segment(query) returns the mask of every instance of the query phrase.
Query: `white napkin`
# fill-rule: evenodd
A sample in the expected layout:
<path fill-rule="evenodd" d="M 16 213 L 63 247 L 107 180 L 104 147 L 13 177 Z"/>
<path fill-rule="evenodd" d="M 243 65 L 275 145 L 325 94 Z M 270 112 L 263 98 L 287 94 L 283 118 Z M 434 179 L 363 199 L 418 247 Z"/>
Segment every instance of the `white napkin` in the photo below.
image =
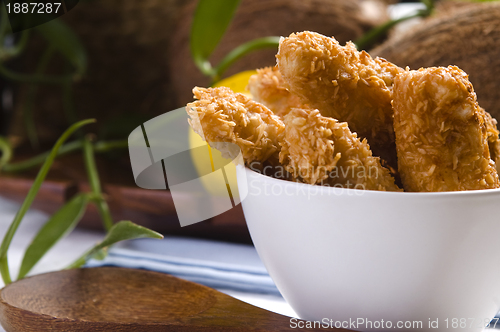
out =
<path fill-rule="evenodd" d="M 103 261 L 92 260 L 87 263 L 86 267 L 107 266 L 115 266 L 144 269 L 166 273 L 191 281 L 215 288 L 222 288 L 257 293 L 280 294 L 258 256 L 254 247 L 250 245 L 228 243 L 216 241 L 169 236 L 162 240 L 142 239 L 124 242 L 110 249 L 107 257 Z"/>

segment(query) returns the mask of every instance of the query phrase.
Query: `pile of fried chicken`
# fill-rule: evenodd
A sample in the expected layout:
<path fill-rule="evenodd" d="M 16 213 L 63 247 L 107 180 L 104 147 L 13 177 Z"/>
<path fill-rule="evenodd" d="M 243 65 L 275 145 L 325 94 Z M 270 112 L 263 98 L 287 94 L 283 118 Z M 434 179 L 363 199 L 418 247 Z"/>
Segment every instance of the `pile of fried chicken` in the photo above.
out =
<path fill-rule="evenodd" d="M 248 88 L 253 98 L 232 91 L 228 88 L 193 88 L 195 101 L 186 105 L 191 127 L 211 145 L 227 142 L 238 145 L 246 164 L 256 163 L 285 168 L 288 179 L 304 183 L 372 190 L 426 192 L 470 190 L 499 188 L 500 143 L 496 120 L 478 105 L 475 93 L 466 73 L 456 66 L 423 68 L 416 70 L 403 69 L 381 58 L 372 58 L 366 51 L 358 52 L 354 44 L 349 42 L 343 47 L 334 39 L 312 32 L 301 32 L 281 39 L 275 68 L 260 69 L 249 81 Z"/>

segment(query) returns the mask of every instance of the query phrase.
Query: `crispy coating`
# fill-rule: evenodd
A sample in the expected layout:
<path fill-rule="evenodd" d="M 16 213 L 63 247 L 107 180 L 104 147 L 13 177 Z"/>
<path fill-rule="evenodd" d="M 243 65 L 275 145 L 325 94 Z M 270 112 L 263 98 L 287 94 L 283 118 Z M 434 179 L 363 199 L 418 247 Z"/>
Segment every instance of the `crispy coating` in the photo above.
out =
<path fill-rule="evenodd" d="M 454 65 L 446 68 L 434 67 L 412 71 L 407 70 L 396 77 L 394 85 L 394 125 L 400 174 L 406 191 L 451 191 L 496 188 L 500 187 L 497 171 L 490 155 L 488 144 L 488 131 L 485 121 L 485 112 L 478 105 L 472 85 L 468 80 L 467 74 Z"/>
<path fill-rule="evenodd" d="M 495 167 L 496 165 L 497 172 L 500 172 L 500 143 L 499 132 L 497 128 L 497 120 L 492 117 L 488 112 L 481 108 L 483 112 L 484 117 L 487 129 L 488 143 L 490 154 L 491 159 L 495 162 Z"/>
<path fill-rule="evenodd" d="M 243 94 L 235 93 L 227 87 L 209 88 L 194 87 L 193 92 L 197 100 L 187 105 L 186 109 L 190 117 L 189 122 L 194 131 L 204 138 L 210 144 L 222 142 L 234 143 L 240 147 L 243 158 L 247 164 L 253 161 L 261 162 L 266 161 L 277 163 L 280 148 L 279 137 L 284 132 L 284 123 L 265 106 L 252 100 Z M 221 144 L 215 144 L 215 148 L 221 149 Z"/>
<path fill-rule="evenodd" d="M 322 116 L 318 110 L 302 109 L 294 108 L 284 117 L 285 131 L 284 137 L 281 143 L 280 161 L 291 175 L 303 182 L 311 184 L 320 184 L 348 188 L 375 190 L 401 191 L 395 184 L 389 170 L 381 166 L 380 158 L 373 156 L 366 139 L 360 140 L 357 135 L 349 130 L 347 123 L 341 123 L 332 118 Z"/>
<path fill-rule="evenodd" d="M 393 113 L 391 105 L 392 95 L 392 87 L 395 76 L 404 70 L 399 67 L 381 58 L 372 59 L 370 55 L 364 51 L 358 52 L 354 44 L 349 41 L 345 46 L 341 46 L 335 39 L 311 32 L 302 32 L 281 40 L 277 57 L 278 66 L 283 78 L 284 86 L 301 98 L 304 103 L 320 110 L 324 116 L 329 116 L 348 123 L 351 130 L 357 133 L 360 137 L 367 138 L 376 155 L 382 156 L 390 162 L 394 162 L 395 158 L 393 123 Z"/>
<path fill-rule="evenodd" d="M 283 85 L 283 80 L 281 74 L 277 68 L 266 67 L 257 70 L 257 74 L 251 76 L 247 88 L 250 92 L 254 100 L 263 104 L 276 114 L 282 118 L 289 112 L 291 108 L 302 108 L 304 107 L 299 97 L 289 92 Z"/>

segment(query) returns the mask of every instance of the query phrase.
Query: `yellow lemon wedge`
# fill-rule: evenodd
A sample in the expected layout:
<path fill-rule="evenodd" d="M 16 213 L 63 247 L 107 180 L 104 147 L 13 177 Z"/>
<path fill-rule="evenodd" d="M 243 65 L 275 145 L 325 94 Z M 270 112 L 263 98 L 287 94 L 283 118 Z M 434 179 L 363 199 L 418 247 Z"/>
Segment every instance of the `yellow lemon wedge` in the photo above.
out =
<path fill-rule="evenodd" d="M 241 72 L 229 77 L 222 80 L 213 85 L 215 87 L 219 87 L 223 86 L 228 87 L 233 91 L 238 93 L 242 93 L 250 97 L 250 93 L 246 89 L 248 83 L 251 76 L 257 73 L 256 69 L 247 71 Z"/>

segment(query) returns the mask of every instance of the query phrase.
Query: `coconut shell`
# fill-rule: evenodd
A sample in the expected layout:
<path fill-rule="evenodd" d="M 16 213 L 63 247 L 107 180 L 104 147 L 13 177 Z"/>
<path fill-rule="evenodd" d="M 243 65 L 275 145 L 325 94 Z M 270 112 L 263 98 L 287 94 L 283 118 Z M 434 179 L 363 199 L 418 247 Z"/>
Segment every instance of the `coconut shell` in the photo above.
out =
<path fill-rule="evenodd" d="M 179 19 L 179 12 L 186 0 L 145 0 L 137 1 L 108 0 L 104 1 L 83 1 L 61 18 L 74 30 L 88 53 L 88 69 L 82 79 L 74 83 L 74 102 L 78 119 L 95 117 L 99 123 L 91 129 L 102 131 L 115 131 L 114 137 L 125 138 L 131 130 L 144 121 L 175 108 L 168 66 L 168 49 L 173 27 Z M 63 95 L 59 86 L 53 85 L 40 85 L 36 98 L 34 111 L 39 136 L 42 141 L 54 141 L 68 126 L 68 120 L 63 109 Z M 46 47 L 46 42 L 34 32 L 27 48 L 22 57 L 23 64 L 19 71 L 27 73 L 34 72 L 38 62 Z M 16 114 L 9 134 L 17 136 L 25 136 L 21 112 L 25 101 L 25 85 L 17 85 Z M 60 74 L 64 68 L 64 60 L 57 55 L 50 63 L 47 72 L 53 74 Z"/>
<path fill-rule="evenodd" d="M 380 56 L 402 67 L 408 66 L 412 69 L 423 67 L 456 65 L 468 73 L 470 80 L 473 84 L 480 105 L 488 111 L 496 118 L 500 119 L 500 71 L 500 8 L 500 3 L 472 4 L 447 11 L 425 21 L 402 34 L 395 35 L 369 53 L 373 56 Z"/>
<path fill-rule="evenodd" d="M 213 65 L 217 64 L 224 56 L 238 45 L 256 38 L 267 36 L 287 36 L 291 33 L 307 30 L 314 31 L 329 36 L 333 36 L 342 43 L 356 39 L 373 26 L 387 20 L 387 3 L 382 1 L 344 0 L 243 0 L 236 13 L 234 20 L 210 59 Z M 210 79 L 201 74 L 191 59 L 189 44 L 190 27 L 196 3 L 192 3 L 184 9 L 183 15 L 184 19 L 179 23 L 171 41 L 170 69 L 177 97 L 177 105 L 181 106 L 192 100 L 192 87 L 197 86 L 206 86 L 210 85 Z M 238 61 L 226 72 L 226 76 L 245 70 L 276 65 L 275 55 L 277 50 L 261 50 L 250 54 Z"/>
<path fill-rule="evenodd" d="M 88 51 L 89 59 L 89 68 L 86 77 L 75 86 L 75 98 L 81 114 L 95 114 L 99 119 L 105 113 L 108 121 L 112 119 L 120 120 L 119 116 L 130 114 L 140 114 L 147 119 L 175 108 L 170 91 L 172 86 L 166 59 L 173 28 L 179 19 L 179 13 L 186 0 L 143 0 L 139 1 L 105 0 L 79 4 L 75 9 L 67 14 L 66 21 L 75 31 Z"/>
<path fill-rule="evenodd" d="M 192 99 L 191 90 L 195 85 L 208 86 L 209 82 L 194 65 L 189 52 L 189 33 L 196 0 L 147 0 L 137 1 L 108 0 L 104 1 L 82 1 L 62 18 L 77 34 L 88 53 L 88 71 L 82 79 L 74 84 L 74 95 L 75 107 L 78 118 L 97 118 L 98 126 L 86 127 L 95 131 L 114 132 L 110 136 L 123 138 L 139 124 L 155 116 L 184 105 Z M 222 40 L 213 57 L 215 63 L 236 46 L 254 38 L 272 35 L 287 35 L 291 32 L 309 29 L 336 36 L 340 41 L 354 39 L 372 26 L 386 19 L 384 11 L 387 5 L 381 0 L 243 0 L 229 31 Z M 42 141 L 53 142 L 68 126 L 68 120 L 64 111 L 61 87 L 53 85 L 41 85 L 35 100 L 35 116 L 38 133 Z M 33 73 L 47 43 L 34 33 L 28 48 L 22 56 L 20 72 Z M 257 52 L 240 60 L 228 73 L 275 64 L 274 50 Z M 10 130 L 11 135 L 25 137 L 22 110 L 25 100 L 25 86 L 19 85 L 16 92 L 16 114 Z M 49 64 L 48 73 L 61 74 L 64 62 L 61 57 L 55 57 Z"/>

